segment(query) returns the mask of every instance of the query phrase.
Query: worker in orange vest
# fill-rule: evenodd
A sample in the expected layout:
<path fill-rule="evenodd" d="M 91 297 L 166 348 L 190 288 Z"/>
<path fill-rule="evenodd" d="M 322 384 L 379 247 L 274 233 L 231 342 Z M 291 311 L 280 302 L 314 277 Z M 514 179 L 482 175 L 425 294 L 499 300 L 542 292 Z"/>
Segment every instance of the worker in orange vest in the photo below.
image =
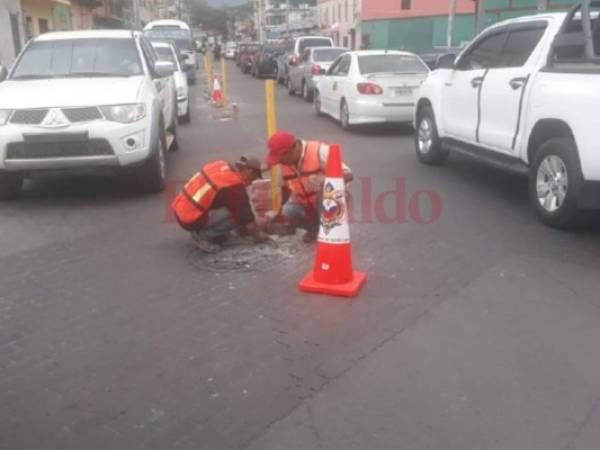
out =
<path fill-rule="evenodd" d="M 307 243 L 315 241 L 318 235 L 320 207 L 320 200 L 329 152 L 329 145 L 318 141 L 306 141 L 298 139 L 291 133 L 284 131 L 277 131 L 268 139 L 268 154 L 266 162 L 269 167 L 281 163 L 284 189 L 282 191 L 282 216 L 292 229 L 301 228 L 307 230 L 302 240 Z M 348 184 L 353 178 L 350 168 L 343 164 L 344 179 Z"/>
<path fill-rule="evenodd" d="M 255 222 L 246 187 L 262 175 L 261 163 L 257 158 L 247 155 L 241 157 L 239 161 L 232 164 L 226 161 L 217 161 L 207 164 L 187 182 L 182 191 L 176 196 L 171 206 L 180 225 L 186 230 L 191 232 L 192 239 L 200 250 L 210 253 L 214 253 L 220 250 L 220 243 L 228 237 L 229 233 L 235 230 L 238 234 L 250 237 L 256 241 L 260 241 L 267 238 L 259 229 Z"/>

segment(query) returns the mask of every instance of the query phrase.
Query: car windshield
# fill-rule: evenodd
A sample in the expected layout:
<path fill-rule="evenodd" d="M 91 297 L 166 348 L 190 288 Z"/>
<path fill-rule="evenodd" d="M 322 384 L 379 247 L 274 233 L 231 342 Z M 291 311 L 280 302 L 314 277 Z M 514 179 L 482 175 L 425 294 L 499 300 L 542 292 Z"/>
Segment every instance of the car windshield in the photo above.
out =
<path fill-rule="evenodd" d="M 346 52 L 346 49 L 325 49 L 321 50 L 313 50 L 313 60 L 316 62 L 330 62 L 337 58 L 341 54 Z"/>
<path fill-rule="evenodd" d="M 304 49 L 311 47 L 318 47 L 322 46 L 327 47 L 331 47 L 332 45 L 330 38 L 305 38 L 300 41 L 299 46 L 299 50 L 300 54 Z"/>
<path fill-rule="evenodd" d="M 176 47 L 180 50 L 185 50 L 189 51 L 193 50 L 193 40 L 191 31 L 179 28 L 167 27 L 155 27 L 150 30 L 145 31 L 144 33 L 150 40 L 166 40 L 173 41 Z"/>
<path fill-rule="evenodd" d="M 161 60 L 163 60 L 171 62 L 175 64 L 176 64 L 176 62 L 172 52 L 170 48 L 169 47 L 159 46 L 154 46 L 154 48 L 158 55 Z"/>
<path fill-rule="evenodd" d="M 32 42 L 26 49 L 16 65 L 11 78 L 16 80 L 21 79 L 34 79 L 76 77 L 80 76 L 91 77 L 125 77 L 139 75 L 143 73 L 137 49 L 133 39 L 91 39 L 70 39 Z"/>
<path fill-rule="evenodd" d="M 426 73 L 428 69 L 417 57 L 410 55 L 386 54 L 380 54 L 376 55 L 364 55 L 358 57 L 359 70 L 361 74 L 384 73 L 400 73 L 404 74 L 415 73 Z"/>

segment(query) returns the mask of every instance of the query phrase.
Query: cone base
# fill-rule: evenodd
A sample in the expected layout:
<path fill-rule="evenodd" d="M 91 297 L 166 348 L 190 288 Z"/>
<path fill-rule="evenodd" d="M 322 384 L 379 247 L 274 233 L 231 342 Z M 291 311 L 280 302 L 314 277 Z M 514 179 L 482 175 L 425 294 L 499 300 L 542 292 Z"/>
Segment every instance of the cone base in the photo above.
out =
<path fill-rule="evenodd" d="M 317 293 L 329 295 L 348 297 L 355 297 L 367 281 L 367 274 L 363 272 L 353 272 L 353 281 L 342 284 L 328 284 L 315 281 L 313 271 L 312 269 L 299 283 L 299 289 L 304 292 Z"/>

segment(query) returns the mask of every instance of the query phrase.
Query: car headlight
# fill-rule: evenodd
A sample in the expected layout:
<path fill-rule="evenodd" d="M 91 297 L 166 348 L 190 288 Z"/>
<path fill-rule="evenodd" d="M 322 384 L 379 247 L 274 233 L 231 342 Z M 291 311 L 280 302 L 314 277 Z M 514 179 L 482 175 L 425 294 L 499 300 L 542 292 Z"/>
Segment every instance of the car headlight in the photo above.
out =
<path fill-rule="evenodd" d="M 12 110 L 2 109 L 0 109 L 0 126 L 2 126 L 6 124 L 12 112 Z"/>
<path fill-rule="evenodd" d="M 176 88 L 176 94 L 178 98 L 180 98 L 185 97 L 186 93 L 185 92 L 185 88 L 182 86 L 180 86 Z"/>
<path fill-rule="evenodd" d="M 135 122 L 145 117 L 145 108 L 144 104 L 125 104 L 123 105 L 118 105 L 102 106 L 101 110 L 107 120 L 123 123 L 130 123 Z"/>

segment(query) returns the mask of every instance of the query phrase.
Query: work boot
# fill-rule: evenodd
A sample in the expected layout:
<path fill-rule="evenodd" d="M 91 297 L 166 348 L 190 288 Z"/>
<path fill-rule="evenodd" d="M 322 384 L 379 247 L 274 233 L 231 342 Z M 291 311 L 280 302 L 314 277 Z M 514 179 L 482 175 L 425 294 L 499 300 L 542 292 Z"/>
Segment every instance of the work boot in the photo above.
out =
<path fill-rule="evenodd" d="M 318 235 L 318 231 L 307 231 L 303 236 L 302 240 L 303 242 L 308 244 L 313 243 L 317 240 Z"/>
<path fill-rule="evenodd" d="M 220 251 L 221 247 L 217 244 L 201 237 L 197 232 L 191 232 L 191 236 L 197 248 L 202 251 L 206 253 L 216 253 Z"/>

